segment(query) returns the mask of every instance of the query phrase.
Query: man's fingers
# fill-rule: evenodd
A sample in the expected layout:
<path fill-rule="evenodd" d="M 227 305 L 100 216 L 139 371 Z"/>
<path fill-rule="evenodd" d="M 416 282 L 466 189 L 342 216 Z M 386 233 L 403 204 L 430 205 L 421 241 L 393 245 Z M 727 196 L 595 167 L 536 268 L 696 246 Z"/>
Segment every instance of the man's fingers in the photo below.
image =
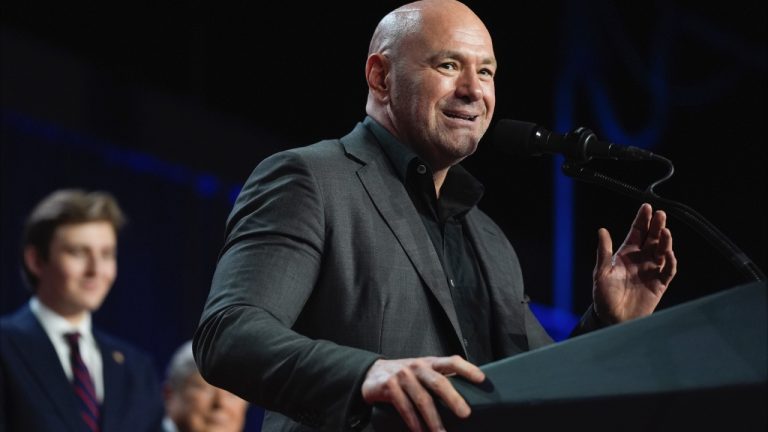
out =
<path fill-rule="evenodd" d="M 659 251 L 662 257 L 661 260 L 663 262 L 662 267 L 660 278 L 663 284 L 665 285 L 669 284 L 676 273 L 677 265 L 677 261 L 672 248 L 672 238 L 670 230 L 666 228 L 663 229 L 659 246 Z"/>
<path fill-rule="evenodd" d="M 473 382 L 481 382 L 485 379 L 485 375 L 478 367 L 458 356 L 434 358 L 431 367 L 432 370 L 425 370 L 420 377 L 423 383 L 441 399 L 451 410 L 456 415 L 461 418 L 465 418 L 469 416 L 471 412 L 471 408 L 453 386 L 451 382 L 445 375 L 455 374 L 463 377 Z"/>
<path fill-rule="evenodd" d="M 402 379 L 401 384 L 411 401 L 415 406 L 423 420 L 424 420 L 430 431 L 440 431 L 444 430 L 441 420 L 436 408 L 434 400 L 425 387 L 425 379 L 421 376 L 424 370 L 416 370 L 415 374 L 409 373 L 407 378 Z M 446 378 L 430 370 L 430 372 L 444 379 Z"/>
<path fill-rule="evenodd" d="M 456 374 L 475 382 L 482 382 L 485 378 L 484 373 L 476 366 L 458 356 L 450 357 L 428 357 L 411 359 L 389 360 L 381 359 L 376 361 L 369 370 L 361 389 L 364 400 L 369 403 L 380 401 L 388 402 L 394 405 L 400 415 L 411 430 L 418 431 L 423 430 L 424 423 L 432 431 L 445 430 L 435 403 L 436 398 L 442 401 L 457 417 L 467 418 L 472 410 L 445 375 Z"/>
<path fill-rule="evenodd" d="M 655 250 L 654 252 L 657 263 L 660 266 L 664 266 L 668 253 L 672 251 L 672 240 L 671 231 L 665 227 L 660 231 L 658 242 L 655 246 Z"/>
<path fill-rule="evenodd" d="M 600 228 L 598 231 L 598 242 L 595 275 L 606 273 L 612 264 L 612 257 L 613 253 L 612 246 L 612 241 L 608 232 L 605 228 Z"/>
<path fill-rule="evenodd" d="M 444 357 L 434 358 L 434 362 L 432 364 L 432 368 L 436 371 L 444 375 L 449 375 L 454 374 L 459 375 L 472 382 L 479 383 L 485 379 L 485 375 L 480 368 L 457 355 L 449 357 Z"/>
<path fill-rule="evenodd" d="M 651 247 L 656 247 L 661 238 L 662 234 L 666 227 L 666 213 L 660 210 L 655 212 L 654 212 L 649 226 L 644 245 Z"/>
<path fill-rule="evenodd" d="M 411 401 L 411 399 L 406 393 L 398 380 L 393 378 L 386 383 L 386 390 L 389 395 L 388 399 L 396 409 L 411 431 L 422 431 L 420 420 Z"/>
<path fill-rule="evenodd" d="M 652 218 L 652 208 L 649 204 L 645 203 L 641 205 L 624 242 L 625 245 L 637 245 L 639 248 L 643 243 L 648 232 L 650 223 Z"/>

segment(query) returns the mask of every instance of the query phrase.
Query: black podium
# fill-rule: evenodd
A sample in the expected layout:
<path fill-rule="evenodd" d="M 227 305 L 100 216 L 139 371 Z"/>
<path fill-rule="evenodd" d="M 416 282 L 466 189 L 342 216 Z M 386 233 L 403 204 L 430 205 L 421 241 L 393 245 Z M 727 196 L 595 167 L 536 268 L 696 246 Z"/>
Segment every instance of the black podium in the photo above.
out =
<path fill-rule="evenodd" d="M 448 431 L 567 430 L 605 431 L 718 430 L 768 430 L 768 359 L 767 355 L 768 335 L 766 284 L 761 282 L 736 287 L 657 312 L 648 317 L 608 328 L 483 366 L 487 379 L 482 385 L 474 385 L 460 378 L 452 378 L 453 384 L 473 409 L 470 419 L 461 420 L 439 404 L 438 408 Z M 376 431 L 403 431 L 408 430 L 392 406 L 383 404 L 374 406 L 372 423 Z"/>

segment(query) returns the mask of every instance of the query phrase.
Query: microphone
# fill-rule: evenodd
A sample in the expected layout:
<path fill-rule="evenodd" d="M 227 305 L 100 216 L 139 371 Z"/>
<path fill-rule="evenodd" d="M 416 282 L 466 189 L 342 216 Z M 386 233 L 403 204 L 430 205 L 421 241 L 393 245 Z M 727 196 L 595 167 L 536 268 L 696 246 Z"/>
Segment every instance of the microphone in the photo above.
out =
<path fill-rule="evenodd" d="M 565 134 L 554 133 L 533 123 L 507 119 L 503 119 L 498 121 L 494 129 L 492 142 L 494 146 L 506 154 L 516 157 L 541 155 L 545 153 L 552 154 L 562 154 L 568 159 L 583 162 L 596 158 L 623 160 L 648 160 L 657 158 L 652 152 L 633 146 L 622 146 L 609 142 L 599 141 L 595 134 L 589 129 L 582 127 L 577 128 Z"/>

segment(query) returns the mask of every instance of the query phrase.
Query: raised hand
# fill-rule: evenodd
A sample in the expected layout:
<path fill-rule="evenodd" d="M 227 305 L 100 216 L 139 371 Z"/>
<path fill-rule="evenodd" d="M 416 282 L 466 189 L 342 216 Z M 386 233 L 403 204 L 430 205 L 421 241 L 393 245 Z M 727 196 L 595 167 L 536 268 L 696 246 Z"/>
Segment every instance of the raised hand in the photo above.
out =
<path fill-rule="evenodd" d="M 608 231 L 602 227 L 598 232 L 597 262 L 593 274 L 593 300 L 596 313 L 604 323 L 612 324 L 648 315 L 653 312 L 674 276 L 677 268 L 677 260 L 672 249 L 672 238 L 670 230 L 666 226 L 666 214 L 662 211 L 654 212 L 650 204 L 643 204 L 640 208 L 625 240 L 614 255 L 612 248 L 612 242 Z"/>

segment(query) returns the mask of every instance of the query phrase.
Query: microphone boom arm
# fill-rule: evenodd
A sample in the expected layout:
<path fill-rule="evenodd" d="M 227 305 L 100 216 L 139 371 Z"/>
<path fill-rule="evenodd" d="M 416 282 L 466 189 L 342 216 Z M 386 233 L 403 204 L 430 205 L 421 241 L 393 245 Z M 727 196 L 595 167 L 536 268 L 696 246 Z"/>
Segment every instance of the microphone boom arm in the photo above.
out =
<path fill-rule="evenodd" d="M 700 214 L 690 207 L 676 201 L 660 197 L 653 191 L 653 187 L 670 178 L 674 170 L 672 163 L 667 159 L 654 154 L 652 159 L 662 161 L 668 165 L 669 171 L 665 177 L 649 186 L 645 191 L 588 168 L 582 163 L 567 158 L 561 168 L 566 175 L 581 181 L 602 186 L 608 189 L 652 204 L 677 217 L 705 239 L 719 252 L 744 276 L 747 281 L 765 281 L 766 277 L 759 267 L 724 234 Z"/>

